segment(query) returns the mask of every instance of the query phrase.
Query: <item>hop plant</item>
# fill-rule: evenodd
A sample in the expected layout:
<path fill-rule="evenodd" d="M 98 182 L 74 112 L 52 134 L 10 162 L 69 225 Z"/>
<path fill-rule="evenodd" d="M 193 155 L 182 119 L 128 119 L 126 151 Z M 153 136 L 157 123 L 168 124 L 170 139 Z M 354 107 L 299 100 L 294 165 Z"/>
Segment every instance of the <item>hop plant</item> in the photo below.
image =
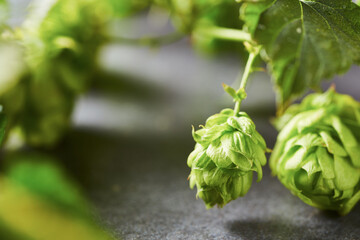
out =
<path fill-rule="evenodd" d="M 291 106 L 275 124 L 281 130 L 274 150 L 270 160 L 270 166 L 273 172 L 288 189 L 306 203 L 317 208 L 337 211 L 343 215 L 347 214 L 354 206 L 360 198 L 360 103 L 349 96 L 336 93 L 333 87 L 324 94 L 312 94 L 305 98 L 301 104 Z"/>
<path fill-rule="evenodd" d="M 197 189 L 197 196 L 204 200 L 208 209 L 217 204 L 220 208 L 232 200 L 245 195 L 251 187 L 254 170 L 258 175 L 258 181 L 262 180 L 262 168 L 266 163 L 265 151 L 266 151 L 266 143 L 260 134 L 256 131 L 254 123 L 246 113 L 240 112 L 238 116 L 234 116 L 234 111 L 230 109 L 226 109 L 217 114 L 211 116 L 201 130 L 193 131 L 193 137 L 196 142 L 194 151 L 189 155 L 187 164 L 192 169 L 189 177 L 191 189 L 196 185 Z"/>
<path fill-rule="evenodd" d="M 213 36 L 212 29 L 218 27 L 223 28 L 240 29 L 243 27 L 243 23 L 239 18 L 239 10 L 240 4 L 232 0 L 153 0 L 154 4 L 170 10 L 171 14 L 171 19 L 176 29 L 180 32 L 191 34 L 192 44 L 195 49 L 202 53 L 215 53 L 223 51 L 232 51 L 236 50 L 241 51 L 243 50 L 242 44 L 237 44 L 239 42 L 225 41 Z"/>
<path fill-rule="evenodd" d="M 58 141 L 70 125 L 71 115 L 77 97 L 89 87 L 94 73 L 97 68 L 97 55 L 100 48 L 106 40 L 105 33 L 109 10 L 108 5 L 92 0 L 80 0 L 76 1 L 64 0 L 48 1 L 38 0 L 32 2 L 31 11 L 23 26 L 14 33 L 11 41 L 2 38 L 10 34 L 0 36 L 0 44 L 6 44 L 12 47 L 13 51 L 9 54 L 17 56 L 16 62 L 17 72 L 13 67 L 6 71 L 8 75 L 0 74 L 0 81 L 8 83 L 0 91 L 0 102 L 4 107 L 4 113 L 8 116 L 9 136 L 20 135 L 26 143 L 36 146 L 50 146 Z"/>

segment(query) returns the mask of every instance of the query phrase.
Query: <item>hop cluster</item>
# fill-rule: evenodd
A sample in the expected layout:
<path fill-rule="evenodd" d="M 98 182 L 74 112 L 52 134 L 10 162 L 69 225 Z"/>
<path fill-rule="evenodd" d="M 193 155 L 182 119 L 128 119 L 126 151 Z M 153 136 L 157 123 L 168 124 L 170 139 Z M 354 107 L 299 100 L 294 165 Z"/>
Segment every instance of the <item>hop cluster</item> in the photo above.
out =
<path fill-rule="evenodd" d="M 323 209 L 335 210 L 344 215 L 348 213 L 360 198 L 360 103 L 349 96 L 336 93 L 333 88 L 322 94 L 312 94 L 305 98 L 301 104 L 292 106 L 277 122 L 277 127 L 282 129 L 280 133 L 273 153 L 270 159 L 270 166 L 273 172 L 288 189 L 307 204 Z"/>
<path fill-rule="evenodd" d="M 94 71 L 97 67 L 96 59 L 98 51 L 105 40 L 105 24 L 107 20 L 107 8 L 104 4 L 94 0 L 80 0 L 76 1 L 66 0 L 58 0 L 54 1 L 33 1 L 31 11 L 20 32 L 19 36 L 15 35 L 10 42 L 0 36 L 0 48 L 4 44 L 7 48 L 14 49 L 2 58 L 15 58 L 16 68 L 12 67 L 6 70 L 6 74 L 0 75 L 0 81 L 4 82 L 3 76 L 11 75 L 7 80 L 5 88 L 0 89 L 0 102 L 4 108 L 4 113 L 8 116 L 10 129 L 20 130 L 21 134 L 26 142 L 31 145 L 42 146 L 52 145 L 57 142 L 69 126 L 71 114 L 77 97 L 88 88 L 93 77 Z M 10 130 L 9 135 L 15 135 L 14 131 Z"/>
<path fill-rule="evenodd" d="M 242 111 L 238 116 L 234 116 L 234 111 L 230 109 L 226 109 L 217 114 L 213 115 L 206 121 L 206 125 L 201 129 L 193 133 L 193 137 L 196 142 L 195 148 L 188 158 L 188 166 L 192 169 L 189 177 L 191 189 L 196 185 L 198 197 L 204 200 L 207 207 L 210 208 L 217 204 L 220 207 L 237 198 L 246 194 L 249 190 L 251 186 L 254 171 L 258 172 L 258 181 L 262 180 L 262 168 L 266 163 L 266 159 L 265 152 L 267 148 L 264 140 L 260 134 L 255 130 L 255 125 L 247 114 Z"/>

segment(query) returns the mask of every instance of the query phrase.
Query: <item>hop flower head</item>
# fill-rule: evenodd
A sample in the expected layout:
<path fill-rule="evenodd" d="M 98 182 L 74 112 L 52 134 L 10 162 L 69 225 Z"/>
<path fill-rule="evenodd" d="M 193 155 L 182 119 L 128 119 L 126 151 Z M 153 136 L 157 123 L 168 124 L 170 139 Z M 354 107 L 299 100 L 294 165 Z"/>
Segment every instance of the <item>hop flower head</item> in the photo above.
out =
<path fill-rule="evenodd" d="M 251 186 L 254 171 L 258 172 L 258 182 L 262 177 L 262 168 L 266 163 L 265 150 L 266 152 L 266 144 L 263 138 L 255 129 L 255 125 L 247 114 L 242 111 L 238 116 L 234 116 L 234 111 L 230 109 L 226 109 L 217 114 L 213 115 L 206 121 L 206 125 L 201 129 L 195 132 L 193 129 L 193 137 L 196 142 L 195 148 L 188 158 L 188 166 L 192 169 L 189 177 L 191 189 L 196 185 L 198 197 L 204 200 L 207 207 L 210 208 L 217 204 L 220 207 L 237 198 L 246 194 L 249 190 Z"/>
<path fill-rule="evenodd" d="M 348 213 L 360 198 L 360 104 L 349 96 L 336 93 L 332 88 L 323 94 L 312 94 L 305 98 L 301 104 L 292 106 L 276 123 L 277 127 L 281 129 L 276 145 L 270 160 L 270 167 L 284 185 L 307 204 L 323 209 L 335 210 L 344 215 Z"/>

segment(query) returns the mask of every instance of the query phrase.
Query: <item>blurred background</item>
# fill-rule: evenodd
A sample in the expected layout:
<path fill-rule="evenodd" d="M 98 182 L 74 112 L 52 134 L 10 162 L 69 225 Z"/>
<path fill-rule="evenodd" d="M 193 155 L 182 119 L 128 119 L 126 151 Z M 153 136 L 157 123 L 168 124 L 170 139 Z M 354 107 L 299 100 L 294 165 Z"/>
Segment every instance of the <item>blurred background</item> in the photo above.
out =
<path fill-rule="evenodd" d="M 194 145 L 191 134 L 191 125 L 198 126 L 210 116 L 227 107 L 233 108 L 232 99 L 224 93 L 221 84 L 225 83 L 237 89 L 238 84 L 237 77 L 242 71 L 245 57 L 242 50 L 208 51 L 194 47 L 194 38 L 186 35 L 173 43 L 162 46 L 146 46 L 123 40 L 166 35 L 175 31 L 167 12 L 159 7 L 147 7 L 133 15 L 110 20 L 105 31 L 112 38 L 101 45 L 96 60 L 96 70 L 91 73 L 92 84 L 75 97 L 70 127 L 53 147 L 22 148 L 3 155 L 1 165 L 5 176 L 0 181 L 0 185 L 5 189 L 0 200 L 0 227 L 2 239 L 205 239 L 360 239 L 360 210 L 358 205 L 347 217 L 340 218 L 330 213 L 321 212 L 303 203 L 271 176 L 267 166 L 263 182 L 254 183 L 248 195 L 229 204 L 222 209 L 206 210 L 202 200 L 196 200 L 196 190 L 189 190 L 187 178 L 190 171 L 185 162 Z M 242 110 L 248 112 L 271 149 L 278 134 L 269 122 L 276 112 L 276 99 L 271 80 L 267 72 L 259 72 L 252 75 Z M 347 74 L 334 80 L 338 91 L 352 95 L 360 100 L 358 77 L 360 73 L 360 67 L 353 67 Z M 30 0 L 9 0 L 10 17 L 7 23 L 14 29 L 21 27 L 28 14 Z M 13 184 L 24 185 L 28 192 L 14 191 Z M 8 140 L 10 149 L 17 144 L 16 135 Z M 14 168 L 11 159 L 20 159 Z M 48 234 L 39 232 L 48 225 Z M 325 82 L 324 90 L 332 83 Z M 1 58 L 3 64 L 9 60 Z M 35 201 L 41 199 L 43 205 Z M 36 163 L 29 165 L 28 160 Z"/>

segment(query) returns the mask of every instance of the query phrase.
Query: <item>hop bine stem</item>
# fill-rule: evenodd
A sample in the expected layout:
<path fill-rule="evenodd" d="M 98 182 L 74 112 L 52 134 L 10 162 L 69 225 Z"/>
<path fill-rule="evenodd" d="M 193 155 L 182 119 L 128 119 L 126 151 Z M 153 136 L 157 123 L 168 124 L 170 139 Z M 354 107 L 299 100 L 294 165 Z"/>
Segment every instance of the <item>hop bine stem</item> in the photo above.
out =
<path fill-rule="evenodd" d="M 174 43 L 184 38 L 186 36 L 182 33 L 178 32 L 174 32 L 166 35 L 160 36 L 150 37 L 130 38 L 123 37 L 119 36 L 113 36 L 111 37 L 111 41 L 121 43 L 121 44 L 136 45 L 146 46 L 153 47 L 157 47 Z"/>
<path fill-rule="evenodd" d="M 249 77 L 253 69 L 253 65 L 257 55 L 258 55 L 258 50 L 256 51 L 250 52 L 248 60 L 243 74 L 241 80 L 241 82 L 239 90 L 243 89 L 245 93 L 245 89 L 248 82 Z M 237 116 L 240 110 L 241 103 L 243 99 L 239 99 L 241 100 L 236 101 L 234 111 L 235 116 Z"/>
<path fill-rule="evenodd" d="M 244 31 L 237 29 L 226 28 L 222 27 L 213 26 L 210 26 L 206 27 L 200 27 L 194 31 L 201 34 L 202 34 L 206 36 L 212 37 L 220 39 L 233 41 L 242 42 L 248 42 L 252 41 L 251 36 L 250 34 Z"/>

